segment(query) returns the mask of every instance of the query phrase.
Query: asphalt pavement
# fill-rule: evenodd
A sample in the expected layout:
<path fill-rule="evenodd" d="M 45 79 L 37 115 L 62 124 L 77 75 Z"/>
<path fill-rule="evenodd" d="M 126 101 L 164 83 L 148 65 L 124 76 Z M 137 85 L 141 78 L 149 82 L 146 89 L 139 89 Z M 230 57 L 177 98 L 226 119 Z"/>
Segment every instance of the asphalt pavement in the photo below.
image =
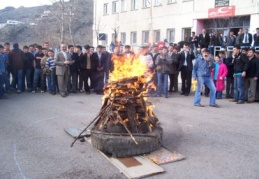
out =
<path fill-rule="evenodd" d="M 89 143 L 77 141 L 72 149 L 70 145 L 73 140 L 63 129 L 68 127 L 85 128 L 95 117 L 101 108 L 102 96 L 93 94 L 87 95 L 82 93 L 76 94 L 70 94 L 66 99 L 58 95 L 53 96 L 47 93 L 30 94 L 26 93 L 9 95 L 7 100 L 0 100 L 0 179 L 44 179 L 48 178 L 77 179 L 116 179 L 127 178 L 94 148 Z M 174 93 L 167 98 L 149 98 L 155 106 L 154 110 L 164 130 L 163 139 L 164 145 L 186 156 L 186 160 L 162 165 L 166 172 L 146 178 L 155 179 L 191 179 L 196 178 L 203 179 L 232 179 L 236 178 L 245 179 L 259 179 L 259 103 L 237 105 L 225 99 L 216 101 L 220 108 L 209 107 L 208 98 L 202 96 L 202 103 L 206 106 L 202 108 L 193 106 L 193 94 L 187 97 Z"/>

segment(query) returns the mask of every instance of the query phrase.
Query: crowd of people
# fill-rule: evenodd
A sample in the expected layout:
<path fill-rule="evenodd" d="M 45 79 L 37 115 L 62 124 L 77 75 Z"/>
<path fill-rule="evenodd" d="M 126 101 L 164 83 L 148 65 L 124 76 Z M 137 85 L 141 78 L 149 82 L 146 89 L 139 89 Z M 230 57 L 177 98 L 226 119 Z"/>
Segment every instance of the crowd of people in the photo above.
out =
<path fill-rule="evenodd" d="M 225 90 L 226 83 L 226 98 L 230 98 L 234 102 L 238 104 L 242 104 L 246 101 L 249 103 L 255 102 L 259 89 L 257 81 L 259 77 L 259 53 L 253 48 L 241 48 L 240 45 L 251 47 L 251 42 L 254 38 L 254 45 L 258 45 L 259 41 L 259 29 L 257 29 L 257 33 L 252 37 L 245 32 L 236 37 L 230 32 L 226 42 L 234 46 L 233 51 L 220 51 L 214 54 L 209 47 L 213 38 L 203 29 L 201 34 L 197 37 L 193 31 L 188 42 L 176 44 L 171 43 L 166 46 L 159 46 L 155 44 L 151 46 L 141 46 L 135 54 L 130 45 L 120 46 L 115 46 L 112 52 L 106 51 L 106 47 L 100 45 L 95 48 L 89 45 L 81 46 L 66 45 L 64 42 L 60 46 L 59 51 L 54 52 L 47 41 L 43 46 L 36 44 L 24 46 L 21 50 L 18 43 L 14 43 L 12 50 L 10 43 L 6 42 L 4 45 L 0 45 L 0 99 L 8 98 L 4 93 L 18 92 L 16 93 L 29 92 L 34 93 L 39 92 L 43 93 L 48 92 L 53 95 L 59 93 L 62 97 L 66 97 L 70 93 L 89 93 L 103 94 L 103 88 L 109 79 L 109 74 L 113 69 L 113 60 L 123 58 L 142 61 L 153 75 L 152 82 L 158 87 L 149 91 L 149 96 L 169 98 L 169 93 L 178 92 L 178 77 L 180 73 L 182 83 L 180 95 L 188 96 L 191 91 L 192 82 L 197 81 L 194 103 L 195 106 L 204 107 L 201 103 L 201 95 L 210 96 L 210 106 L 217 107 L 216 100 L 223 98 L 222 92 Z M 239 38 L 238 43 L 236 43 L 236 38 Z"/>

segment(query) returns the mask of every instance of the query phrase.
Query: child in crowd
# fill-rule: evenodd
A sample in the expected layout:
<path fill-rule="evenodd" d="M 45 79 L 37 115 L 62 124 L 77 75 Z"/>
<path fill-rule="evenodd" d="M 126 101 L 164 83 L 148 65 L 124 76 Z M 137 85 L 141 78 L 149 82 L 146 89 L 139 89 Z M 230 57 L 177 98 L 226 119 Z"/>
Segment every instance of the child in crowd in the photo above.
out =
<path fill-rule="evenodd" d="M 222 99 L 222 91 L 223 91 L 225 87 L 224 82 L 224 80 L 228 73 L 228 70 L 226 66 L 221 60 L 219 56 L 215 56 L 215 68 L 212 69 L 212 75 L 211 75 L 214 81 L 216 88 L 216 99 Z"/>
<path fill-rule="evenodd" d="M 53 50 L 48 50 L 48 60 L 47 58 L 46 63 L 45 65 L 46 69 L 50 70 L 50 93 L 53 95 L 55 95 L 57 91 L 57 81 L 56 70 L 56 66 L 54 62 L 54 54 Z"/>

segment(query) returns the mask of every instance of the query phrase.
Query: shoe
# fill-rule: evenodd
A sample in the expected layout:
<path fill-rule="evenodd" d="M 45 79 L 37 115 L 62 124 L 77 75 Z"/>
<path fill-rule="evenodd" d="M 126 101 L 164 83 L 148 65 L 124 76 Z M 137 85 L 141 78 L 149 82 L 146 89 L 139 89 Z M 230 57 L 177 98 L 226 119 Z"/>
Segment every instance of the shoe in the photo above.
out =
<path fill-rule="evenodd" d="M 35 93 L 34 89 L 32 92 L 33 93 Z"/>
<path fill-rule="evenodd" d="M 205 94 L 205 97 L 209 97 L 209 94 Z"/>
<path fill-rule="evenodd" d="M 179 91 L 177 90 L 173 90 L 174 93 Z"/>
<path fill-rule="evenodd" d="M 229 99 L 230 97 L 230 95 L 226 95 L 226 99 Z"/>
<path fill-rule="evenodd" d="M 184 96 L 189 96 L 189 93 L 185 93 L 187 94 L 184 94 Z"/>
<path fill-rule="evenodd" d="M 185 95 L 185 93 L 183 92 L 181 93 L 179 94 L 181 95 Z"/>
<path fill-rule="evenodd" d="M 90 91 L 85 91 L 86 94 L 90 94 Z"/>
<path fill-rule="evenodd" d="M 235 104 L 244 104 L 244 101 L 239 101 Z"/>
<path fill-rule="evenodd" d="M 249 101 L 248 99 L 247 103 L 253 103 L 255 101 Z"/>
<path fill-rule="evenodd" d="M 228 101 L 232 102 L 238 102 L 238 101 L 234 99 L 232 99 Z"/>
<path fill-rule="evenodd" d="M 4 95 L 2 96 L 0 96 L 0 99 L 8 99 L 8 97 Z"/>
<path fill-rule="evenodd" d="M 81 94 L 82 93 L 85 92 L 83 90 L 79 90 Z"/>
<path fill-rule="evenodd" d="M 168 96 L 164 96 L 164 98 L 168 98 Z"/>
<path fill-rule="evenodd" d="M 19 90 L 17 90 L 17 93 L 21 93 L 21 91 Z"/>
<path fill-rule="evenodd" d="M 174 92 L 172 90 L 168 90 L 169 94 L 170 93 Z"/>
<path fill-rule="evenodd" d="M 209 105 L 212 107 L 219 108 L 219 105 L 215 104 L 213 105 Z"/>
<path fill-rule="evenodd" d="M 101 92 L 96 92 L 97 95 L 103 95 L 105 93 Z"/>
<path fill-rule="evenodd" d="M 46 92 L 42 90 L 41 93 L 45 93 Z"/>
<path fill-rule="evenodd" d="M 204 105 L 200 104 L 194 106 L 198 107 L 206 107 Z"/>
<path fill-rule="evenodd" d="M 67 97 L 67 95 L 65 94 L 61 94 L 62 97 Z"/>

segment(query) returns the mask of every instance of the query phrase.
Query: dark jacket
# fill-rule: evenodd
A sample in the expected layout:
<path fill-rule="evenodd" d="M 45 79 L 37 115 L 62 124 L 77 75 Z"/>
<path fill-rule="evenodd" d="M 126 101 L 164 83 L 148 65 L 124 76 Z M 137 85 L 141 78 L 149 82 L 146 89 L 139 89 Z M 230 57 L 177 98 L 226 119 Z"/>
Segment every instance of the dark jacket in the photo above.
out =
<path fill-rule="evenodd" d="M 254 44 L 254 46 L 259 46 L 259 36 L 257 36 L 256 32 L 253 36 Z"/>
<path fill-rule="evenodd" d="M 71 58 L 73 62 L 70 66 L 70 73 L 77 73 L 79 70 L 79 66 L 80 62 L 79 64 L 79 58 L 78 53 L 72 53 Z"/>
<path fill-rule="evenodd" d="M 213 35 L 211 39 L 210 44 L 214 46 L 222 46 L 222 37 L 218 35 Z"/>
<path fill-rule="evenodd" d="M 234 63 L 232 63 L 233 59 L 233 57 L 231 56 L 227 57 L 229 58 L 224 58 L 223 63 L 227 66 L 228 72 L 227 77 L 233 77 L 234 71 Z"/>
<path fill-rule="evenodd" d="M 200 34 L 199 37 L 198 41 L 201 48 L 207 48 L 210 42 L 210 38 L 208 32 L 207 34 L 206 32 L 205 37 L 204 39 L 203 34 Z"/>
<path fill-rule="evenodd" d="M 240 53 L 234 58 L 234 73 L 241 73 L 248 70 L 249 66 L 249 61 L 248 57 L 244 54 Z"/>
<path fill-rule="evenodd" d="M 194 45 L 197 49 L 198 47 L 198 40 L 199 40 L 198 36 L 195 35 L 194 37 L 189 37 L 190 48 L 191 47 L 193 49 Z"/>
<path fill-rule="evenodd" d="M 226 39 L 226 46 L 234 46 L 236 42 L 236 37 L 234 36 L 231 38 L 229 35 Z"/>
<path fill-rule="evenodd" d="M 249 61 L 249 66 L 247 70 L 246 71 L 246 78 L 252 78 L 256 77 L 259 78 L 259 58 L 258 60 L 255 56 L 250 60 Z"/>
<path fill-rule="evenodd" d="M 105 72 L 106 68 L 106 58 L 105 54 L 101 54 L 101 56 L 100 60 L 97 53 L 93 53 L 93 60 L 95 61 L 93 61 L 95 69 L 99 72 Z"/>
<path fill-rule="evenodd" d="M 248 45 L 249 43 L 250 47 L 253 39 L 252 38 L 252 34 L 248 33 L 248 38 L 249 36 L 248 41 Z M 240 43 L 242 46 L 243 42 L 245 33 L 242 33 L 239 40 L 240 40 Z"/>
<path fill-rule="evenodd" d="M 172 59 L 168 54 L 164 55 L 163 54 L 159 54 L 156 58 L 155 62 L 156 66 L 156 68 L 157 72 L 166 73 L 168 74 L 170 69 L 171 68 L 169 68 L 172 63 Z M 163 55 L 165 59 L 160 58 L 162 57 Z"/>
<path fill-rule="evenodd" d="M 24 52 L 22 50 L 18 49 L 13 49 L 9 54 L 9 62 L 12 69 L 23 69 L 24 67 Z"/>
<path fill-rule="evenodd" d="M 87 70 L 87 54 L 82 54 L 82 52 L 78 58 L 79 62 L 79 65 L 80 71 L 84 71 Z M 93 54 L 91 55 L 90 56 L 91 65 L 90 70 L 96 70 L 95 61 L 94 63 L 95 58 L 94 60 L 94 56 Z"/>
<path fill-rule="evenodd" d="M 32 53 L 28 52 L 26 53 L 24 53 L 24 68 L 27 69 L 34 69 L 34 55 Z"/>
<path fill-rule="evenodd" d="M 193 65 L 192 61 L 195 57 L 193 53 L 188 52 L 187 57 L 187 67 L 189 71 L 192 71 L 193 67 Z M 181 52 L 179 56 L 179 70 L 180 72 L 184 64 L 185 60 L 185 52 Z"/>
<path fill-rule="evenodd" d="M 178 73 L 179 63 L 179 54 L 177 53 L 172 53 L 171 57 L 172 59 L 172 63 L 169 67 L 169 74 L 177 74 Z"/>

